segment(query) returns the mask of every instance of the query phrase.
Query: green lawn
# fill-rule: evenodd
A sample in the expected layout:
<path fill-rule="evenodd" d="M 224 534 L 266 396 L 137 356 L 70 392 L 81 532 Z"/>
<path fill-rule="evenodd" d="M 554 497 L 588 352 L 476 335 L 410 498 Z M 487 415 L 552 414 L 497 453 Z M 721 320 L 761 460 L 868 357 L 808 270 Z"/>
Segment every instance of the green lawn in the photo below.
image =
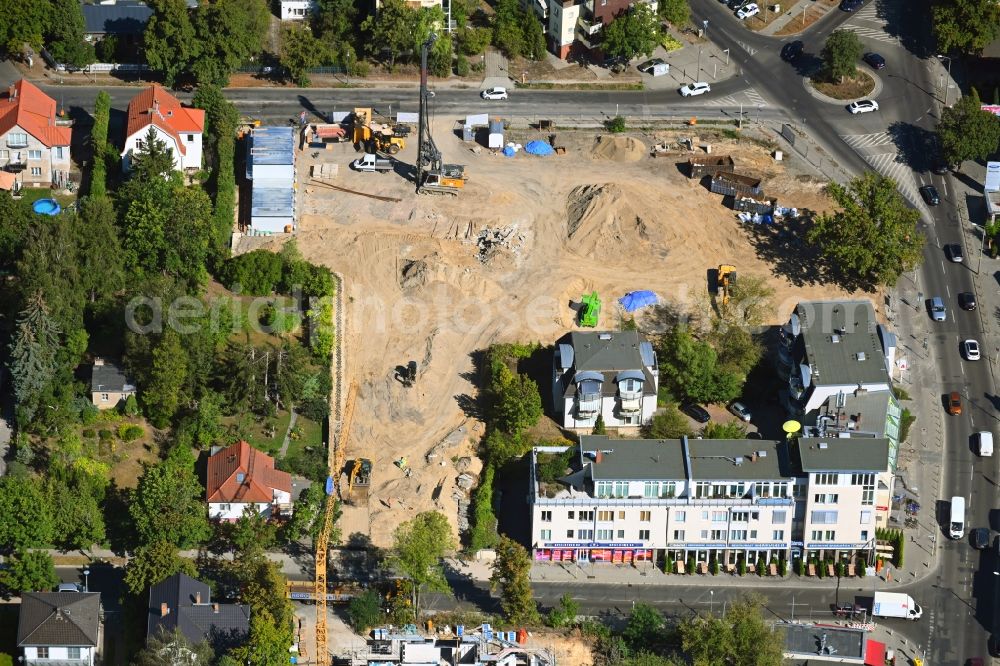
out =
<path fill-rule="evenodd" d="M 323 425 L 300 415 L 298 415 L 296 422 L 295 432 L 299 435 L 297 438 L 293 436 L 290 440 L 289 446 L 286 457 L 290 457 L 299 453 L 307 446 L 318 448 L 323 446 Z"/>
<path fill-rule="evenodd" d="M 75 202 L 77 198 L 76 193 L 68 194 L 59 193 L 47 188 L 26 188 L 21 190 L 24 199 L 31 203 L 39 199 L 46 198 L 53 198 L 64 208 L 71 203 Z"/>
<path fill-rule="evenodd" d="M 248 443 L 254 447 L 274 456 L 280 448 L 290 420 L 290 413 L 286 411 L 279 411 L 273 419 L 258 421 L 255 416 L 249 415 L 242 417 L 250 420 Z M 238 423 L 241 417 L 222 418 L 223 425 L 228 425 Z M 273 423 L 273 438 L 266 435 L 267 425 Z"/>

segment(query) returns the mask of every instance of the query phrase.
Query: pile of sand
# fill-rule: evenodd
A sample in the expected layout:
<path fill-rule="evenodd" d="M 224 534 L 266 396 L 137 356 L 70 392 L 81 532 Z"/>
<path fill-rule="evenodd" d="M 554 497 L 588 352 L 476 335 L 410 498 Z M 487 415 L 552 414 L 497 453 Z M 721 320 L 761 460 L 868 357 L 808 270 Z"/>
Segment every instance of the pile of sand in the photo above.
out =
<path fill-rule="evenodd" d="M 635 249 L 657 241 L 661 236 L 651 224 L 645 214 L 636 209 L 632 202 L 638 203 L 646 200 L 626 185 L 615 183 L 607 183 L 595 185 L 583 185 L 572 189 L 567 198 L 567 235 L 569 248 L 582 255 L 602 258 L 620 256 L 623 250 L 629 248 Z"/>
<path fill-rule="evenodd" d="M 591 151 L 592 157 L 596 159 L 604 159 L 619 162 L 629 162 L 641 160 L 647 153 L 647 147 L 640 141 L 630 136 L 610 135 L 603 135 L 597 137 Z"/>

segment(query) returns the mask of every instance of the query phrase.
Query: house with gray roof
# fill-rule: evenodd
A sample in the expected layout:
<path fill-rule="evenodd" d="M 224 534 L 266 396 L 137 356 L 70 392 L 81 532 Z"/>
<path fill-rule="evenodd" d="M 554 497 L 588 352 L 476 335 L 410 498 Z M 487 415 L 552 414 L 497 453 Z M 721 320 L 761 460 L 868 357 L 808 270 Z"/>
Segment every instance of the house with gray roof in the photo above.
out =
<path fill-rule="evenodd" d="M 23 651 L 24 664 L 45 664 L 49 666 L 94 666 L 102 642 L 101 611 L 100 597 L 99 593 L 79 592 L 26 592 L 22 594 L 17 633 L 17 647 Z"/>
<path fill-rule="evenodd" d="M 82 9 L 85 26 L 85 37 L 88 41 L 100 39 L 107 35 L 141 40 L 149 19 L 153 13 L 153 9 L 144 2 L 137 0 L 114 0 L 98 4 L 82 3 Z"/>
<path fill-rule="evenodd" d="M 99 410 L 111 409 L 116 407 L 130 396 L 136 395 L 136 386 L 117 365 L 108 362 L 101 358 L 95 358 L 92 366 L 91 388 L 92 402 Z"/>
<path fill-rule="evenodd" d="M 782 392 L 782 400 L 789 412 L 795 415 L 803 415 L 817 409 L 829 398 L 840 393 L 891 391 L 891 374 L 895 361 L 897 338 L 884 324 L 878 323 L 873 305 L 869 300 L 799 302 L 786 325 L 781 328 L 777 368 L 780 377 L 787 381 L 787 390 Z"/>
<path fill-rule="evenodd" d="M 575 331 L 566 335 L 557 342 L 553 356 L 552 394 L 554 415 L 564 428 L 591 431 L 600 415 L 607 428 L 633 431 L 650 422 L 656 409 L 658 382 L 658 363 L 652 344 L 636 331 L 621 331 L 601 332 Z"/>
<path fill-rule="evenodd" d="M 161 632 L 170 634 L 178 629 L 192 644 L 207 641 L 218 655 L 244 642 L 249 634 L 250 609 L 248 605 L 211 602 L 211 591 L 208 585 L 186 575 L 178 573 L 151 587 L 149 593 L 149 603 L 147 623 L 147 641 Z"/>

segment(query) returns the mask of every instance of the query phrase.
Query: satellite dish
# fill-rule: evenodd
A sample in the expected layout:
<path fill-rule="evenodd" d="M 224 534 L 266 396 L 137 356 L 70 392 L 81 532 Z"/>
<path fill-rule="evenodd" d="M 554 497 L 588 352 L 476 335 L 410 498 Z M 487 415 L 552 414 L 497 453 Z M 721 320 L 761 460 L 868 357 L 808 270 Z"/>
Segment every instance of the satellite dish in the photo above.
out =
<path fill-rule="evenodd" d="M 782 427 L 783 430 L 786 434 L 791 435 L 795 433 L 800 431 L 802 426 L 798 421 L 793 420 L 789 420 L 784 423 Z"/>

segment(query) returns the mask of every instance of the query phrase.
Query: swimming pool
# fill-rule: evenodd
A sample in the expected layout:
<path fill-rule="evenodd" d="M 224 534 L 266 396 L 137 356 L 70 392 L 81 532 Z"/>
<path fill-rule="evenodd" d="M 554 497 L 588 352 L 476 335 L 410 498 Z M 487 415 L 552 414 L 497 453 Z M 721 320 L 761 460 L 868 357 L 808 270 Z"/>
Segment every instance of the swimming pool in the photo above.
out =
<path fill-rule="evenodd" d="M 34 211 L 39 214 L 53 216 L 58 215 L 61 211 L 61 207 L 55 199 L 46 198 L 35 200 L 32 206 Z"/>

